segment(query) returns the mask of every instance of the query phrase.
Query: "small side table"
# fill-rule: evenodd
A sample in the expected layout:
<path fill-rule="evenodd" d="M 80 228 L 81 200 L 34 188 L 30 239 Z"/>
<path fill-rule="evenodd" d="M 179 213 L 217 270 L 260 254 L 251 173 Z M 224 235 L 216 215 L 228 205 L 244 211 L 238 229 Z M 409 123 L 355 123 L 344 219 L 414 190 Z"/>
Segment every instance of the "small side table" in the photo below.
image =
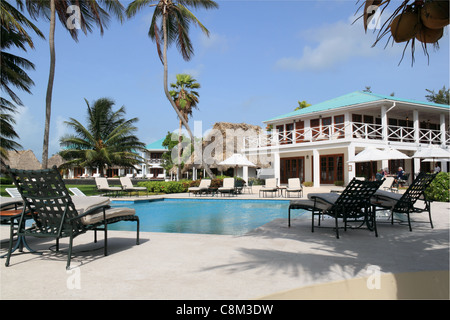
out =
<path fill-rule="evenodd" d="M 0 211 L 0 221 L 3 225 L 4 223 L 9 224 L 14 224 L 17 219 L 17 224 L 19 224 L 20 217 L 22 213 L 22 212 L 21 208 L 20 210 L 10 210 Z M 20 252 L 24 252 L 23 251 L 24 246 L 26 249 L 32 253 L 42 254 L 30 248 L 26 240 L 25 236 L 19 236 L 18 235 L 16 244 L 13 248 L 11 252 L 12 253 L 19 249 Z M 25 220 L 28 220 L 32 218 L 31 214 L 28 213 L 25 218 Z M 0 258 L 2 258 L 6 257 L 8 253 L 4 254 L 5 255 L 0 256 Z"/>

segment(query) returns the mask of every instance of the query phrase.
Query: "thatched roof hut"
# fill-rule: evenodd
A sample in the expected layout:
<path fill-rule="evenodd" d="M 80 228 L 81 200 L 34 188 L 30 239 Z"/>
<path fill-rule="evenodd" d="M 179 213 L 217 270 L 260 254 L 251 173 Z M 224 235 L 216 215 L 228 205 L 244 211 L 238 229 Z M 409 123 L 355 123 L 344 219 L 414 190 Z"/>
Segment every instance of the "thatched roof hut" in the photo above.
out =
<path fill-rule="evenodd" d="M 58 154 L 54 154 L 53 156 L 48 159 L 48 168 L 51 168 L 56 165 L 57 168 L 60 168 L 66 161 Z"/>
<path fill-rule="evenodd" d="M 8 153 L 8 160 L 5 159 L 5 164 L 10 166 L 11 168 L 27 170 L 36 170 L 41 169 L 41 164 L 34 154 L 32 150 L 23 150 L 17 151 L 10 150 Z"/>
<path fill-rule="evenodd" d="M 222 171 L 226 170 L 231 166 L 222 166 L 218 164 L 235 153 L 242 153 L 244 146 L 244 138 L 247 137 L 254 136 L 255 137 L 262 133 L 262 128 L 259 126 L 242 123 L 237 123 L 219 122 L 214 124 L 213 128 L 203 137 L 202 148 L 202 152 L 203 160 L 212 168 L 216 168 Z M 265 168 L 270 166 L 270 159 L 267 159 L 267 155 L 251 155 L 246 157 L 258 167 Z M 200 155 L 193 153 L 190 159 L 185 165 L 184 170 L 190 169 L 194 166 L 198 168 L 202 167 Z"/>

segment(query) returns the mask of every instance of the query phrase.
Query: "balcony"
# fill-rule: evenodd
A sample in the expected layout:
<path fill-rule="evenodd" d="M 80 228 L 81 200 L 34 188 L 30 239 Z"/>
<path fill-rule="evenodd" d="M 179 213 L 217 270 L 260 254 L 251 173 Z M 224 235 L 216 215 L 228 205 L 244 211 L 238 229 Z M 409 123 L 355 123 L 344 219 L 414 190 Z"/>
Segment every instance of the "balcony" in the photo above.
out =
<path fill-rule="evenodd" d="M 351 122 L 346 125 L 342 124 L 317 127 L 308 127 L 304 129 L 300 129 L 281 132 L 273 131 L 264 133 L 260 135 L 244 137 L 244 149 L 248 149 L 287 145 L 292 145 L 322 141 L 350 140 L 354 141 L 369 140 L 385 140 L 390 142 L 432 144 L 439 145 L 442 143 L 441 136 L 442 134 L 440 130 L 424 129 L 419 129 L 416 137 L 415 129 L 410 127 L 394 126 L 387 126 L 386 139 L 383 139 L 383 126 L 378 124 L 371 124 L 356 122 Z M 445 144 L 450 146 L 450 134 L 447 130 L 445 133 Z"/>

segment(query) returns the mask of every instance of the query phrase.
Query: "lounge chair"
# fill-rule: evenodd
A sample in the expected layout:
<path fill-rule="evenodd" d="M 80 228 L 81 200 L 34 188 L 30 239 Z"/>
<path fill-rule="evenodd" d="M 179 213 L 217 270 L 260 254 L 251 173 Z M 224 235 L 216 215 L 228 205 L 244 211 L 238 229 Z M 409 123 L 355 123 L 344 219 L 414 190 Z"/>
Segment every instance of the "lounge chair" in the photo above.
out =
<path fill-rule="evenodd" d="M 198 187 L 192 187 L 188 188 L 189 196 L 191 192 L 195 195 L 199 193 L 201 194 L 203 192 L 207 193 L 211 184 L 212 179 L 202 179 Z"/>
<path fill-rule="evenodd" d="M 292 192 L 297 193 L 299 198 L 303 196 L 303 190 L 301 184 L 300 178 L 289 178 L 288 181 L 288 185 L 285 191 L 285 196 L 288 197 L 288 195 Z"/>
<path fill-rule="evenodd" d="M 8 194 L 12 197 L 16 198 L 20 198 L 21 200 L 21 197 L 20 192 L 16 189 L 18 188 L 7 188 L 5 189 Z"/>
<path fill-rule="evenodd" d="M 275 178 L 269 178 L 271 179 L 266 179 L 265 187 L 264 185 L 259 191 L 259 196 L 261 196 L 261 191 L 263 194 L 263 196 L 268 192 L 276 192 L 278 193 L 279 190 L 277 184 L 277 179 Z"/>
<path fill-rule="evenodd" d="M 97 189 L 101 192 L 105 192 L 106 194 L 107 195 L 112 193 L 114 195 L 115 193 L 116 197 L 122 189 L 121 187 L 110 187 L 106 177 L 96 177 L 95 180 L 97 187 Z"/>
<path fill-rule="evenodd" d="M 69 188 L 69 191 L 72 192 L 73 195 L 76 196 L 86 196 L 79 188 L 73 187 L 74 188 Z"/>
<path fill-rule="evenodd" d="M 398 192 L 398 188 L 396 188 L 393 186 L 395 179 L 394 177 L 386 177 L 383 181 L 382 185 L 380 186 L 380 190 L 389 190 L 393 192 Z"/>
<path fill-rule="evenodd" d="M 139 195 L 139 191 L 145 191 L 148 197 L 148 189 L 145 187 L 137 187 L 133 186 L 131 179 L 128 177 L 120 177 L 120 182 L 124 191 L 128 192 L 131 197 L 131 195 L 132 192 L 137 192 L 138 196 Z"/>
<path fill-rule="evenodd" d="M 9 247 L 5 265 L 9 266 L 10 259 L 12 251 L 13 237 L 15 233 L 19 236 L 31 236 L 43 238 L 56 238 L 56 250 L 59 251 L 59 238 L 70 237 L 66 269 L 70 267 L 72 253 L 73 239 L 89 230 L 104 230 L 104 254 L 107 255 L 107 234 L 108 224 L 123 221 L 135 221 L 137 225 L 137 233 L 136 244 L 139 244 L 139 219 L 135 214 L 135 210 L 128 208 L 111 208 L 107 197 L 71 197 L 55 165 L 52 169 L 36 170 L 19 170 L 6 167 L 22 197 L 24 207 L 18 225 L 11 224 Z M 28 210 L 35 222 L 27 228 L 23 222 Z M 74 200 L 78 202 L 79 209 L 77 210 Z"/>
<path fill-rule="evenodd" d="M 428 212 L 431 228 L 433 228 L 430 201 L 426 199 L 425 191 L 436 176 L 436 174 L 430 174 L 421 172 L 403 194 L 396 193 L 382 190 L 378 190 L 372 198 L 372 204 L 382 210 L 390 209 L 391 224 L 394 224 L 394 213 L 401 214 L 406 214 L 410 231 L 412 230 L 410 215 L 412 213 Z M 423 200 L 423 207 L 416 206 L 418 200 Z"/>
<path fill-rule="evenodd" d="M 343 220 L 343 227 L 346 232 L 348 223 L 357 222 L 359 227 L 366 225 L 368 229 L 375 232 L 375 236 L 378 236 L 376 225 L 375 212 L 371 208 L 370 198 L 378 189 L 383 181 L 363 181 L 353 178 L 341 194 L 333 193 L 314 193 L 308 194 L 308 199 L 291 201 L 289 207 L 288 226 L 290 226 L 291 209 L 302 209 L 311 211 L 312 215 L 312 224 L 311 231 L 314 232 L 314 225 L 315 215 L 319 215 L 318 224 L 319 227 L 321 215 L 327 215 L 333 217 L 335 220 L 336 238 L 339 238 L 339 220 Z"/>
<path fill-rule="evenodd" d="M 21 206 L 23 205 L 23 201 L 21 197 L 20 198 L 14 197 L 6 197 L 0 196 L 0 210 L 5 210 L 16 209 Z"/>
<path fill-rule="evenodd" d="M 224 193 L 228 193 L 231 197 L 232 194 L 236 194 L 235 191 L 235 179 L 233 178 L 224 178 L 223 181 L 223 186 L 218 188 L 218 190 L 222 196 Z"/>

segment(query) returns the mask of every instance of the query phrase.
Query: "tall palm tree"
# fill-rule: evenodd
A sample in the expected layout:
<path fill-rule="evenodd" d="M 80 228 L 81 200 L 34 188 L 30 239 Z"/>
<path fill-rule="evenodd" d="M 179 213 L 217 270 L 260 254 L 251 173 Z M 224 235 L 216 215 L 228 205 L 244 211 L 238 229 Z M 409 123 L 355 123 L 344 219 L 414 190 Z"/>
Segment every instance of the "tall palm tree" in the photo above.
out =
<path fill-rule="evenodd" d="M 52 95 L 55 71 L 56 56 L 55 55 L 55 41 L 54 37 L 55 31 L 56 13 L 63 26 L 67 29 L 74 40 L 78 41 L 78 29 L 82 30 L 85 34 L 92 31 L 92 24 L 95 23 L 100 29 L 102 36 L 105 28 L 109 20 L 109 12 L 113 13 L 122 22 L 124 6 L 117 0 L 25 0 L 27 9 L 31 16 L 36 19 L 41 16 L 50 21 L 49 43 L 50 47 L 50 64 L 49 77 L 46 96 L 46 105 L 44 135 L 42 159 L 42 167 L 47 169 L 48 163 L 48 157 L 49 137 L 51 110 Z M 67 21 L 72 15 L 67 12 L 73 12 L 71 5 L 78 7 L 77 26 L 75 27 L 71 26 Z M 23 8 L 23 0 L 16 0 L 20 8 Z M 99 5 L 101 2 L 104 8 Z"/>
<path fill-rule="evenodd" d="M 63 150 L 59 154 L 68 162 L 64 165 L 68 167 L 75 165 L 76 166 L 95 168 L 100 168 L 103 175 L 106 165 L 111 166 L 132 167 L 142 161 L 142 159 L 137 152 L 142 151 L 146 145 L 138 140 L 134 133 L 137 129 L 134 124 L 139 118 L 134 118 L 127 120 L 124 118 L 125 110 L 124 106 L 115 111 L 112 108 L 115 102 L 107 98 L 102 98 L 93 102 L 92 108 L 86 99 L 87 111 L 87 126 L 83 126 L 78 120 L 72 118 L 65 123 L 75 131 L 75 134 L 67 135 L 60 139 L 60 143 Z"/>
<path fill-rule="evenodd" d="M 198 108 L 197 104 L 198 104 L 199 93 L 194 89 L 198 89 L 201 87 L 197 80 L 193 78 L 187 74 L 177 74 L 176 77 L 177 80 L 176 83 L 171 83 L 171 88 L 174 88 L 170 92 L 171 97 L 173 98 L 176 105 L 186 122 L 188 122 L 189 117 L 192 116 L 193 110 L 194 108 Z M 182 131 L 183 122 L 180 118 L 179 123 L 178 150 L 178 163 L 177 176 L 180 177 L 181 172 L 181 155 Z"/>
<path fill-rule="evenodd" d="M 26 45 L 35 48 L 32 39 L 25 28 L 31 29 L 40 37 L 44 37 L 40 30 L 15 8 L 6 1 L 0 1 L 1 49 L 0 58 L 1 64 L 0 68 L 1 72 L 0 87 L 10 98 L 12 102 L 5 97 L 0 97 L 0 126 L 1 130 L 0 139 L 0 146 L 1 164 L 4 165 L 4 160 L 8 160 L 8 150 L 17 150 L 22 146 L 14 140 L 19 138 L 14 128 L 15 121 L 12 113 L 15 113 L 17 106 L 24 105 L 14 89 L 17 88 L 31 94 L 30 87 L 35 84 L 27 74 L 25 70 L 34 69 L 34 64 L 25 58 L 7 52 L 12 46 L 20 49 L 26 51 Z"/>
<path fill-rule="evenodd" d="M 126 9 L 127 16 L 132 17 L 141 9 L 147 6 L 154 7 L 154 11 L 148 34 L 153 41 L 156 42 L 158 54 L 164 66 L 164 92 L 172 107 L 188 132 L 192 142 L 194 141 L 194 137 L 188 124 L 179 110 L 171 96 L 168 87 L 168 69 L 167 52 L 168 46 L 175 42 L 184 60 L 189 61 L 193 55 L 193 47 L 189 35 L 189 28 L 191 23 L 197 25 L 208 36 L 209 32 L 206 28 L 191 12 L 187 7 L 210 9 L 218 8 L 218 4 L 211 0 L 134 0 Z M 202 164 L 210 177 L 215 177 L 209 167 L 202 158 Z M 161 52 L 161 45 L 163 49 Z"/>

